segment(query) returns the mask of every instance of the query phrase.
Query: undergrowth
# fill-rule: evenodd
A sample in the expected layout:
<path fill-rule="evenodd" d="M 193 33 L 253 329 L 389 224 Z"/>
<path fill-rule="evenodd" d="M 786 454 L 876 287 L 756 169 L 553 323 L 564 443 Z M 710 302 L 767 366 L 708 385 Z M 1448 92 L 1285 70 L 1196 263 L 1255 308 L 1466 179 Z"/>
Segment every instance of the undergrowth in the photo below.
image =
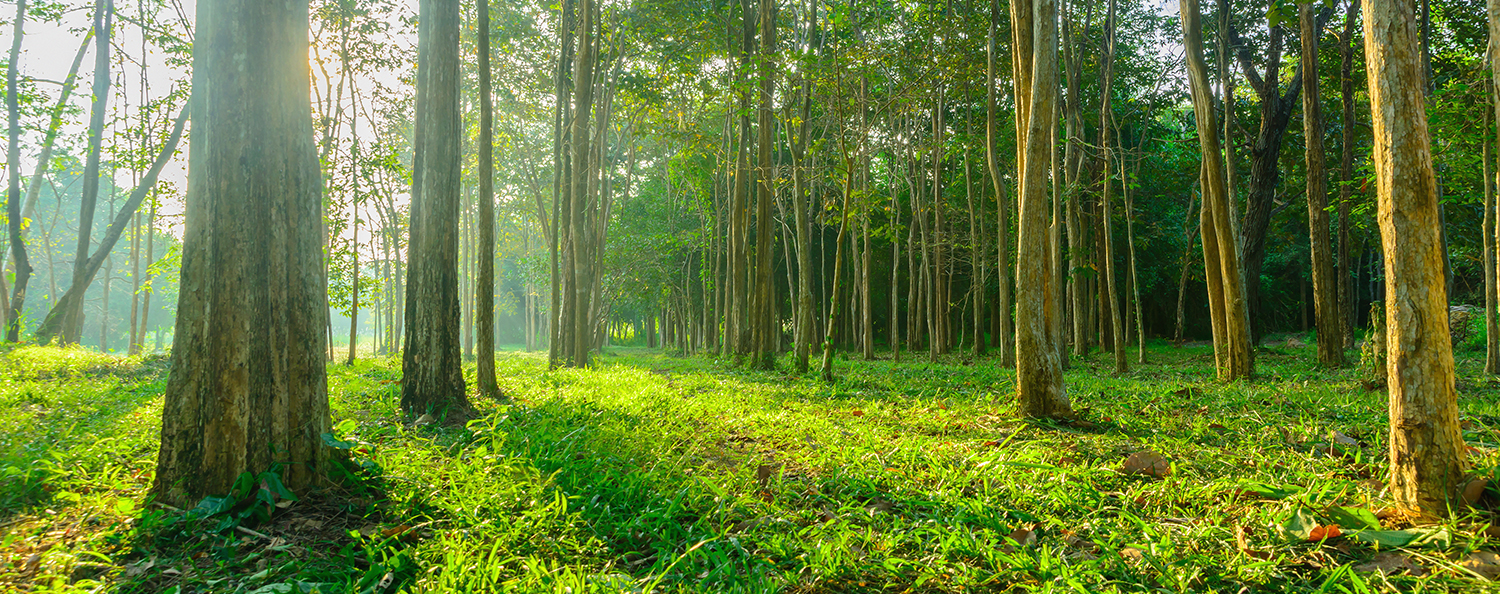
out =
<path fill-rule="evenodd" d="M 481 415 L 463 428 L 413 424 L 398 413 L 400 360 L 372 359 L 328 368 L 338 466 L 326 490 L 274 499 L 270 514 L 206 518 L 153 504 L 146 496 L 153 472 L 166 363 L 56 348 L 23 347 L 0 360 L 0 590 L 150 592 L 676 592 L 1254 591 L 1291 592 L 1480 591 L 1500 572 L 1484 551 L 1500 548 L 1500 530 L 1489 527 L 1498 493 L 1489 491 L 1443 526 L 1415 526 L 1387 513 L 1384 393 L 1365 389 L 1357 369 L 1320 370 L 1313 349 L 1282 341 L 1259 351 L 1257 380 L 1226 385 L 1214 381 L 1210 348 L 1149 345 L 1146 364 L 1113 378 L 1107 355 L 1074 360 L 1066 381 L 1079 421 L 1038 423 L 1014 416 L 1012 371 L 958 354 L 939 362 L 838 361 L 835 385 L 784 372 L 748 372 L 726 361 L 670 356 L 644 349 L 612 349 L 589 370 L 550 370 L 537 354 L 503 353 L 497 362 L 507 403 L 475 398 Z M 1460 352 L 1460 402 L 1472 466 L 1486 476 L 1497 466 L 1500 386 L 1481 374 L 1481 360 Z M 1126 461 L 1149 452 L 1164 462 L 1143 472 Z"/>

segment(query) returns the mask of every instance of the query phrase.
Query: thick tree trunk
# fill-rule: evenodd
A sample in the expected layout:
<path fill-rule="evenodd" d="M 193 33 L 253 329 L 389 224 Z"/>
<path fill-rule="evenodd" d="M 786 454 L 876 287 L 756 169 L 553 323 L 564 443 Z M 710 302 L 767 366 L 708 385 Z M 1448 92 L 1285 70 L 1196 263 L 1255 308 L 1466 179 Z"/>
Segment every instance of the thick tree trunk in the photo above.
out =
<path fill-rule="evenodd" d="M 1213 111 L 1213 99 L 1203 54 L 1201 17 L 1197 0 L 1180 0 L 1185 43 L 1185 53 L 1202 156 L 1203 221 L 1201 230 L 1205 260 L 1206 281 L 1209 285 L 1210 307 L 1214 320 L 1215 349 L 1218 375 L 1221 380 L 1246 379 L 1253 373 L 1253 357 L 1245 292 L 1230 221 L 1228 190 L 1224 175 L 1223 158 Z"/>
<path fill-rule="evenodd" d="M 320 436 L 329 429 L 324 333 L 328 312 L 322 246 L 323 211 L 319 165 L 314 144 L 307 65 L 309 9 L 307 1 L 268 3 L 243 0 L 201 1 L 197 9 L 192 110 L 194 126 L 190 155 L 181 282 L 171 373 L 165 391 L 160 449 L 153 491 L 158 501 L 185 507 L 208 495 L 228 495 L 240 474 L 276 471 L 290 491 L 301 494 L 317 486 L 328 454 Z"/>
<path fill-rule="evenodd" d="M 1017 265 L 1017 391 L 1021 415 L 1033 417 L 1057 417 L 1071 414 L 1071 408 L 1063 384 L 1062 370 L 1052 331 L 1055 317 L 1062 314 L 1056 310 L 1056 287 L 1048 244 L 1047 201 L 1047 178 L 1050 172 L 1051 150 L 1050 130 L 1054 126 L 1057 103 L 1057 5 L 1055 0 L 1018 0 L 1012 3 L 1013 15 L 1026 15 L 1024 19 L 1012 18 L 1015 54 L 1024 57 L 1019 68 L 1027 73 L 1024 94 L 1018 93 L 1018 121 L 1027 121 L 1024 143 L 1018 144 L 1021 178 Z"/>
<path fill-rule="evenodd" d="M 477 0 L 477 44 L 479 79 L 479 161 L 478 165 L 479 187 L 478 222 L 479 232 L 477 289 L 475 298 L 478 341 L 478 356 L 476 371 L 479 393 L 497 398 L 500 394 L 495 374 L 494 315 L 494 261 L 495 241 L 494 237 L 493 136 L 493 108 L 491 96 L 490 38 L 490 12 L 488 0 Z M 527 348 L 530 349 L 531 339 L 528 331 Z"/>
<path fill-rule="evenodd" d="M 1342 328 L 1338 309 L 1336 279 L 1330 241 L 1322 106 L 1319 84 L 1318 51 L 1321 31 L 1316 25 L 1311 5 L 1299 5 L 1299 20 L 1301 28 L 1301 69 L 1305 94 L 1303 98 L 1303 112 L 1307 187 L 1306 192 L 1310 238 L 1310 254 L 1319 364 L 1329 367 L 1338 367 L 1344 364 Z"/>
<path fill-rule="evenodd" d="M 420 0 L 420 13 L 414 153 L 407 284 L 401 409 L 411 416 L 426 414 L 461 422 L 470 414 L 460 352 L 460 315 L 458 243 L 460 204 L 460 160 L 459 57 L 460 7 L 458 0 Z"/>
<path fill-rule="evenodd" d="M 1454 365 L 1448 331 L 1437 198 L 1424 102 L 1416 20 L 1411 0 L 1372 0 L 1364 13 L 1365 53 L 1368 63 L 1380 229 L 1386 264 L 1386 330 L 1390 428 L 1390 492 L 1399 506 L 1429 516 L 1445 517 L 1457 503 L 1465 469 L 1465 445 L 1459 428 Z"/>

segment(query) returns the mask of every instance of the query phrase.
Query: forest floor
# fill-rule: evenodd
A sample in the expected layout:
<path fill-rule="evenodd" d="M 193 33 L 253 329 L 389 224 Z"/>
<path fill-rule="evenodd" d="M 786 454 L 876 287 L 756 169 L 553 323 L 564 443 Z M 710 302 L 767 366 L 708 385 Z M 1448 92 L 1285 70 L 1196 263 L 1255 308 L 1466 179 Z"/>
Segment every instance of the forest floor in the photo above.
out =
<path fill-rule="evenodd" d="M 255 505 L 253 492 L 228 513 L 191 518 L 145 501 L 154 466 L 166 361 L 120 358 L 74 349 L 21 347 L 0 360 L 0 591 L 237 592 L 646 592 L 1284 591 L 1289 592 L 1481 591 L 1500 578 L 1499 491 L 1494 486 L 1444 525 L 1413 526 L 1386 511 L 1385 392 L 1363 388 L 1359 369 L 1319 370 L 1313 349 L 1282 341 L 1258 352 L 1258 379 L 1224 386 L 1213 380 L 1211 348 L 1152 345 L 1128 375 L 1113 378 L 1107 353 L 1075 361 L 1066 379 L 1078 421 L 1030 422 L 1013 415 L 1013 372 L 957 354 L 936 365 L 906 354 L 902 362 L 839 360 L 835 385 L 782 372 L 751 372 L 704 358 L 670 357 L 647 349 L 611 348 L 592 370 L 547 370 L 544 354 L 503 353 L 497 365 L 509 403 L 475 399 L 482 416 L 465 427 L 411 424 L 398 415 L 399 359 L 328 366 L 335 431 L 325 439 L 341 449 L 337 487 L 274 507 Z M 1473 468 L 1488 477 L 1500 466 L 1500 384 L 1483 376 L 1476 353 L 1460 357 L 1460 405 Z"/>

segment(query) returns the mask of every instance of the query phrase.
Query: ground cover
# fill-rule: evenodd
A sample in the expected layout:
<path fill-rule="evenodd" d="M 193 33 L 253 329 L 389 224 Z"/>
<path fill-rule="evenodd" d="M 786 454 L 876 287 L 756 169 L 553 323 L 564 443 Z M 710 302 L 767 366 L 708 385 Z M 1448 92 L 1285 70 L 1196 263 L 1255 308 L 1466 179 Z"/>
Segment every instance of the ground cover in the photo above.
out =
<path fill-rule="evenodd" d="M 254 498 L 273 489 L 263 480 L 196 518 L 148 502 L 166 363 L 160 359 L 124 359 L 73 349 L 23 347 L 0 360 L 0 590 L 159 592 L 739 591 L 744 592 L 1175 591 L 1480 591 L 1500 574 L 1500 532 L 1489 527 L 1499 493 L 1476 482 L 1476 504 L 1442 526 L 1416 526 L 1385 512 L 1385 394 L 1365 388 L 1363 371 L 1316 369 L 1313 349 L 1279 341 L 1258 354 L 1259 379 L 1229 386 L 1215 383 L 1209 347 L 1154 345 L 1128 376 L 1109 377 L 1110 362 L 1099 356 L 1074 362 L 1066 381 L 1080 420 L 1064 423 L 1027 422 L 1012 415 L 1012 372 L 956 354 L 932 365 L 921 355 L 900 362 L 840 360 L 834 385 L 781 372 L 747 372 L 725 362 L 614 348 L 591 370 L 549 370 L 539 354 L 507 353 L 498 358 L 500 381 L 511 402 L 476 399 L 483 416 L 460 428 L 399 417 L 399 360 L 376 359 L 329 367 L 338 461 L 327 493 Z M 1460 401 L 1475 472 L 1491 477 L 1500 461 L 1500 385 L 1484 377 L 1473 354 L 1460 354 Z"/>

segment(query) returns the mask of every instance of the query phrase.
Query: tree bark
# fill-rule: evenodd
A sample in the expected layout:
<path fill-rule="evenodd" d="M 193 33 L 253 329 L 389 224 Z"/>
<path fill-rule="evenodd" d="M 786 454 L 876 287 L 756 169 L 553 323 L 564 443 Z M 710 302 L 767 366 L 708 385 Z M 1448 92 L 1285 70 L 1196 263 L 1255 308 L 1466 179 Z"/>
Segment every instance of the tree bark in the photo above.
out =
<path fill-rule="evenodd" d="M 1341 65 L 1340 81 L 1342 112 L 1341 127 L 1342 131 L 1338 239 L 1338 285 L 1341 332 L 1346 350 L 1354 345 L 1354 302 L 1357 298 L 1354 288 L 1355 264 L 1350 258 L 1350 241 L 1349 234 L 1353 187 L 1353 166 L 1355 119 L 1355 102 L 1352 73 L 1355 25 L 1360 7 L 1360 0 L 1348 0 L 1343 35 L 1340 41 Z"/>
<path fill-rule="evenodd" d="M 1308 219 L 1310 238 L 1310 254 L 1319 364 L 1328 367 L 1338 367 L 1344 364 L 1343 339 L 1338 308 L 1336 278 L 1330 240 L 1322 105 L 1319 84 L 1318 54 L 1321 29 L 1316 24 L 1312 6 L 1303 4 L 1298 7 L 1301 32 L 1301 70 L 1304 90 L 1303 103 Z"/>
<path fill-rule="evenodd" d="M 1112 188 L 1114 172 L 1111 142 L 1112 123 L 1111 99 L 1113 72 L 1115 14 L 1116 0 L 1109 0 L 1105 26 L 1105 50 L 1102 59 L 1102 83 L 1100 117 L 1100 141 L 1103 171 L 1103 186 L 1100 199 L 1103 207 L 1102 216 L 1103 244 L 1101 273 L 1104 277 L 1105 290 L 1104 295 L 1109 304 L 1115 371 L 1116 375 L 1128 373 L 1128 362 L 1125 344 L 1125 326 L 1122 321 L 1122 309 L 1117 288 L 1114 260 Z"/>
<path fill-rule="evenodd" d="M 427 414 L 453 422 L 464 422 L 470 414 L 460 352 L 460 311 L 458 273 L 458 228 L 460 209 L 460 162 L 459 55 L 460 7 L 458 0 L 420 0 L 412 195 L 406 300 L 401 409 L 411 416 Z"/>
<path fill-rule="evenodd" d="M 8 116 L 8 144 L 7 173 L 8 177 L 7 208 L 9 238 L 12 258 L 15 263 L 16 278 L 13 292 L 7 305 L 6 340 L 13 342 L 19 341 L 20 316 L 23 312 L 26 290 L 32 270 L 25 248 L 21 207 L 19 140 L 21 134 L 18 86 L 18 69 L 27 5 L 27 0 L 18 0 L 11 49 L 7 66 L 6 93 Z"/>
<path fill-rule="evenodd" d="M 1417 26 L 1412 0 L 1372 0 L 1363 17 L 1374 139 L 1373 160 L 1376 172 L 1379 220 L 1386 265 L 1386 330 L 1390 428 L 1390 492 L 1398 505 L 1426 516 L 1445 517 L 1457 503 L 1465 469 L 1465 445 L 1459 428 L 1454 365 L 1449 337 L 1437 197 L 1425 108 Z"/>
<path fill-rule="evenodd" d="M 77 247 L 75 252 L 73 274 L 75 280 L 87 276 L 92 280 L 92 275 L 86 275 L 86 270 L 99 189 L 100 165 L 104 121 L 106 116 L 110 75 L 110 58 L 111 36 L 114 8 L 112 0 L 96 0 L 94 21 L 95 41 L 95 66 L 90 124 L 88 130 L 88 144 L 81 200 Z M 77 306 L 63 311 L 64 317 L 58 321 L 60 331 L 48 334 L 44 339 L 60 338 L 63 344 L 76 344 L 80 340 L 83 321 L 82 300 L 80 295 Z"/>
<path fill-rule="evenodd" d="M 1201 230 L 1205 261 L 1206 281 L 1209 285 L 1210 307 L 1214 320 L 1215 350 L 1219 380 L 1247 379 L 1253 372 L 1253 357 L 1244 284 L 1229 215 L 1227 186 L 1224 174 L 1223 157 L 1213 111 L 1213 98 L 1203 53 L 1201 16 L 1197 0 L 1181 0 L 1181 13 L 1184 32 L 1186 60 L 1202 157 L 1203 220 Z"/>
<path fill-rule="evenodd" d="M 165 391 L 160 450 L 153 492 L 159 502 L 190 506 L 206 495 L 228 495 L 241 473 L 277 472 L 291 492 L 303 493 L 318 486 L 328 454 L 320 436 L 329 429 L 324 334 L 328 311 L 322 247 L 323 211 L 319 165 L 314 144 L 307 63 L 309 10 L 307 1 L 268 3 L 245 0 L 201 1 L 197 9 L 192 110 L 193 128 L 180 291 L 171 373 Z"/>
<path fill-rule="evenodd" d="M 1500 374 L 1500 320 L 1497 315 L 1497 307 L 1500 303 L 1500 288 L 1497 284 L 1497 251 L 1500 247 L 1500 214 L 1497 210 L 1495 174 L 1492 164 L 1494 142 L 1488 138 L 1492 125 L 1500 127 L 1500 101 L 1495 94 L 1500 88 L 1500 0 L 1489 0 L 1488 13 L 1490 37 L 1488 50 L 1491 62 L 1492 78 L 1486 85 L 1488 89 L 1482 153 L 1483 164 L 1482 169 L 1485 204 L 1484 232 L 1485 252 L 1484 259 L 1486 291 L 1486 334 L 1487 342 L 1485 374 Z"/>
<path fill-rule="evenodd" d="M 478 231 L 479 236 L 477 289 L 475 298 L 478 341 L 477 380 L 479 393 L 493 397 L 500 396 L 495 371 L 494 318 L 494 263 L 495 237 L 493 171 L 494 167 L 493 146 L 493 108 L 491 94 L 490 37 L 490 10 L 488 0 L 477 0 L 477 42 L 480 110 L 478 175 L 479 179 Z M 531 341 L 528 333 L 528 349 Z"/>
<path fill-rule="evenodd" d="M 777 17 L 776 0 L 759 0 L 760 41 L 759 52 L 758 169 L 755 177 L 758 181 L 756 224 L 756 275 L 753 312 L 752 332 L 754 347 L 752 366 L 759 369 L 774 369 L 779 335 L 776 322 L 777 305 L 780 301 L 775 292 L 773 261 L 774 245 L 772 234 L 772 204 L 775 200 L 775 170 L 772 156 L 774 125 L 772 114 L 776 73 L 775 54 L 777 47 L 775 22 Z"/>
<path fill-rule="evenodd" d="M 1008 191 L 1000 171 L 998 150 L 997 95 L 998 59 L 996 55 L 998 47 L 999 0 L 991 0 L 989 29 L 986 47 L 987 70 L 986 79 L 986 161 L 995 198 L 997 227 L 995 232 L 997 265 L 996 271 L 998 288 L 996 307 L 998 314 L 996 318 L 997 331 L 992 340 L 999 353 L 1000 364 L 1005 367 L 1013 367 L 1015 363 L 1014 341 L 1011 314 L 1010 260 L 1009 251 Z"/>
<path fill-rule="evenodd" d="M 1056 315 L 1056 287 L 1048 244 L 1047 201 L 1047 178 L 1050 172 L 1051 144 L 1049 131 L 1054 126 L 1057 103 L 1057 5 L 1055 0 L 1018 0 L 1012 3 L 1013 15 L 1026 15 L 1024 19 L 1012 18 L 1013 52 L 1024 57 L 1020 69 L 1029 73 L 1024 84 L 1025 94 L 1018 93 L 1018 120 L 1027 122 L 1024 142 L 1018 145 L 1018 159 L 1021 163 L 1021 182 L 1017 264 L 1017 388 L 1020 414 L 1031 417 L 1053 417 L 1070 415 L 1072 411 L 1063 384 L 1061 364 L 1053 340 L 1052 326 Z"/>

